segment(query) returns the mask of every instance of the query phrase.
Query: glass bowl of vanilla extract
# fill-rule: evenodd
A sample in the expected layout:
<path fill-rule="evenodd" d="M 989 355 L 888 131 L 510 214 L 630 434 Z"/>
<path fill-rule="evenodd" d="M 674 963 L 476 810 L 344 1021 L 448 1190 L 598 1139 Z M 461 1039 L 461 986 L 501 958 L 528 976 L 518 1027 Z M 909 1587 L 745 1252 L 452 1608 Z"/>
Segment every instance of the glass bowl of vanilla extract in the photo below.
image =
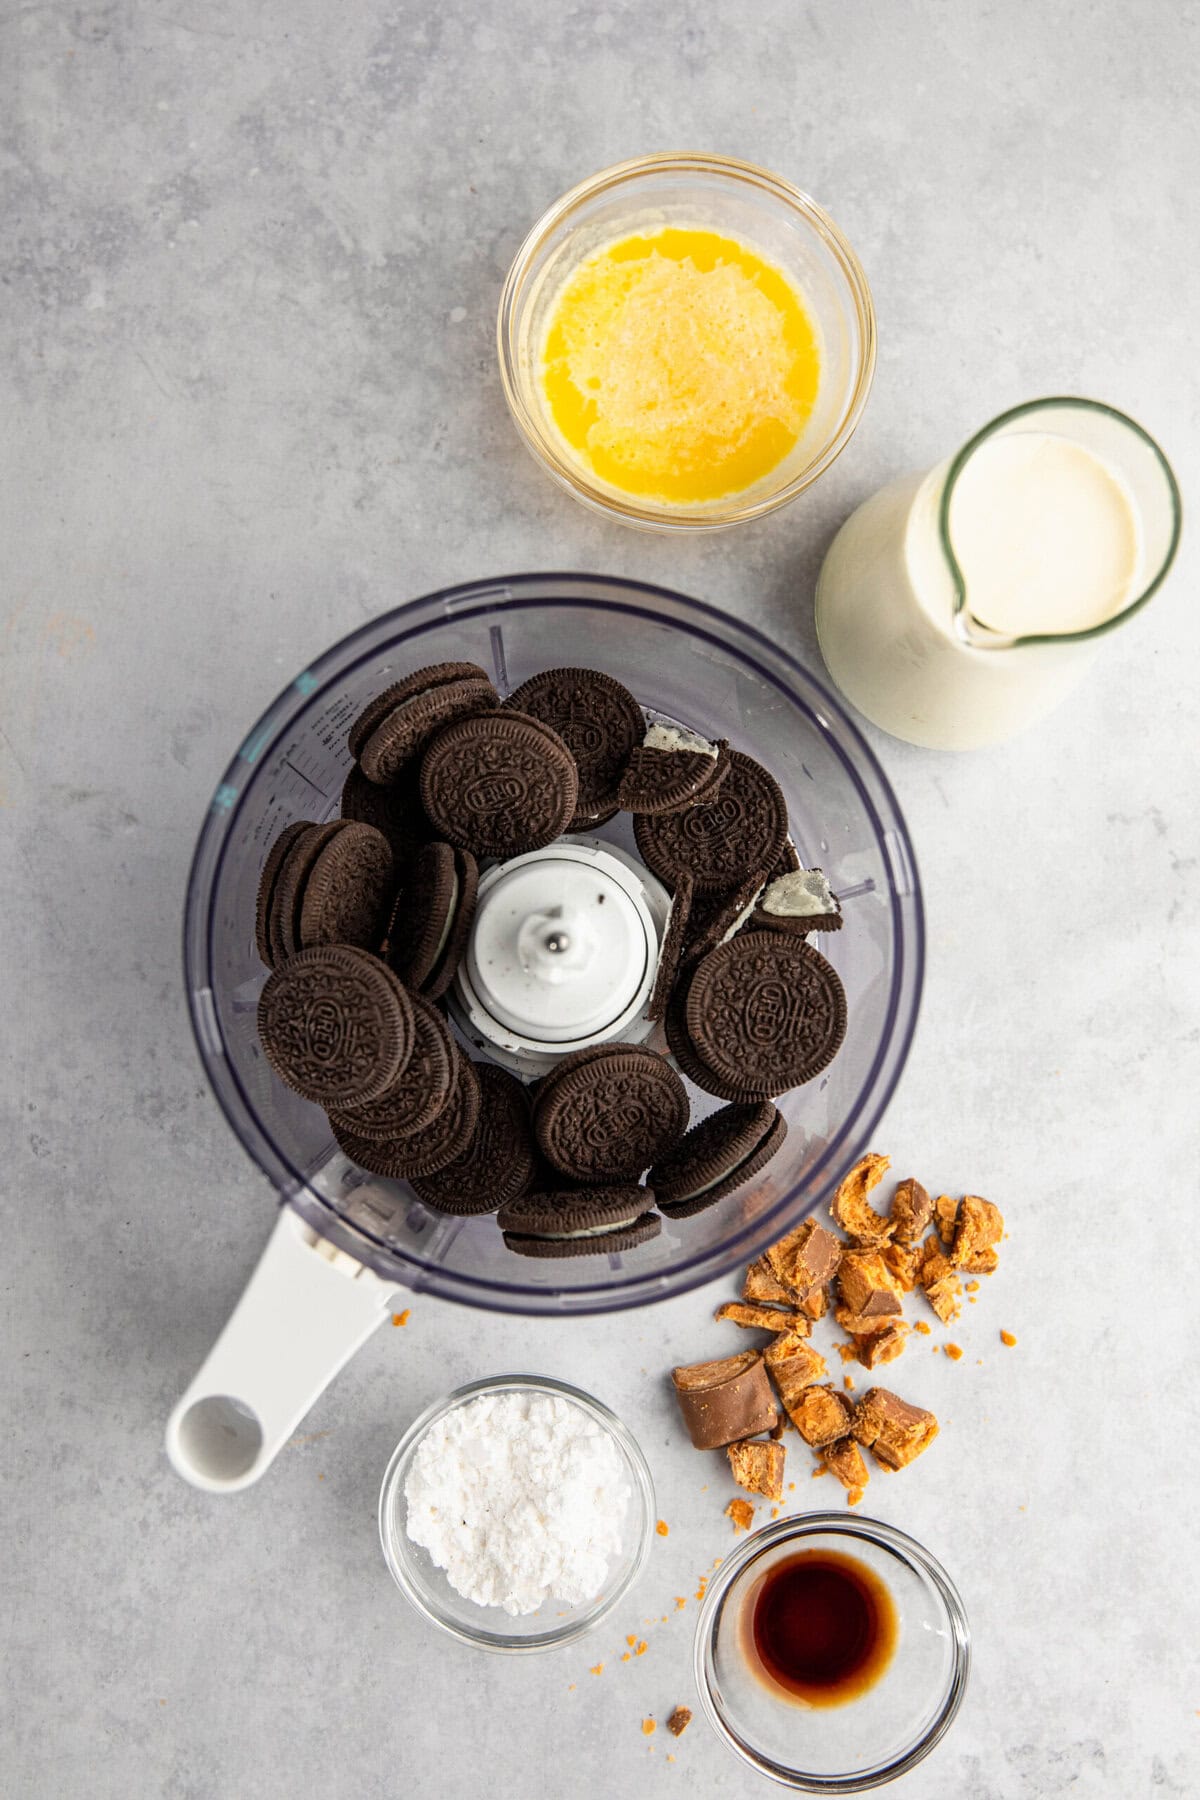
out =
<path fill-rule="evenodd" d="M 970 1669 L 970 1635 L 963 1603 L 949 1575 L 926 1549 L 904 1533 L 875 1519 L 814 1512 L 779 1521 L 748 1536 L 728 1557 L 709 1584 L 695 1634 L 695 1674 L 705 1713 L 726 1744 L 755 1770 L 794 1790 L 821 1794 L 856 1793 L 881 1785 L 910 1770 L 935 1747 L 952 1724 L 965 1694 Z"/>

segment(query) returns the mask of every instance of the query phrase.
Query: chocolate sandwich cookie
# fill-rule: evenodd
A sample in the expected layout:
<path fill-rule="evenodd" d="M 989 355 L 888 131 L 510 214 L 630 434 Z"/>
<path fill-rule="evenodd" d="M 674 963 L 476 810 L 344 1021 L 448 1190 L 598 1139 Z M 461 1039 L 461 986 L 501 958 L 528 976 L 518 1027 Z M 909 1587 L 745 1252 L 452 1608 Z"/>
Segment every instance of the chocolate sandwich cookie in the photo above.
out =
<path fill-rule="evenodd" d="M 771 872 L 771 879 L 776 879 L 786 874 L 798 871 L 802 866 L 800 857 L 790 836 L 786 840 L 782 850 Z"/>
<path fill-rule="evenodd" d="M 713 743 L 681 727 L 654 725 L 647 730 L 641 743 L 632 750 L 618 786 L 619 806 L 635 814 L 655 815 L 674 812 L 712 796 L 729 771 L 728 746 L 723 739 Z"/>
<path fill-rule="evenodd" d="M 385 787 L 368 780 L 356 763 L 348 772 L 341 795 L 341 816 L 345 819 L 368 824 L 381 831 L 391 845 L 397 868 L 402 868 L 423 843 L 436 835 L 426 819 L 420 798 L 419 769 L 414 763 L 402 769 L 394 782 Z"/>
<path fill-rule="evenodd" d="M 436 999 L 449 987 L 465 947 L 473 917 L 478 884 L 478 867 L 471 853 L 437 840 L 422 847 L 407 871 L 397 895 L 387 933 L 387 961 L 408 987 Z"/>
<path fill-rule="evenodd" d="M 501 1208 L 498 1218 L 506 1246 L 517 1254 L 546 1259 L 556 1259 L 629 1250 L 660 1235 L 661 1219 L 650 1208 L 654 1195 L 638 1185 L 613 1186 L 530 1194 Z"/>
<path fill-rule="evenodd" d="M 322 843 L 305 878 L 301 895 L 297 933 L 301 949 L 336 943 L 375 949 L 380 945 L 392 897 L 395 875 L 393 854 L 386 836 L 369 824 L 341 820 Z"/>
<path fill-rule="evenodd" d="M 480 856 L 508 858 L 548 845 L 564 831 L 574 815 L 578 796 L 578 777 L 573 756 L 557 732 L 538 720 L 505 708 L 464 719 L 441 730 L 426 749 L 421 769 L 421 794 L 426 813 L 445 839 Z"/>
<path fill-rule="evenodd" d="M 663 939 L 655 982 L 645 1014 L 651 1020 L 661 1019 L 667 1007 L 676 979 L 683 950 L 686 942 L 693 895 L 693 883 L 686 871 L 680 878 L 673 895 L 667 928 Z"/>
<path fill-rule="evenodd" d="M 336 1132 L 381 1144 L 395 1144 L 427 1129 L 449 1100 L 458 1069 L 455 1042 L 439 1010 L 418 995 L 410 995 L 413 1017 L 413 1045 L 401 1073 L 383 1094 L 367 1104 L 330 1110 L 330 1121 Z"/>
<path fill-rule="evenodd" d="M 414 1033 L 413 1004 L 399 981 L 383 963 L 361 950 L 345 945 L 325 945 L 300 952 L 274 971 L 263 988 L 258 1007 L 258 1030 L 264 1056 L 281 1079 L 305 1098 L 327 1106 L 362 1105 L 382 1095 L 397 1079 L 411 1052 Z"/>
<path fill-rule="evenodd" d="M 568 1177 L 584 1181 L 630 1180 L 670 1149 L 686 1131 L 689 1110 L 686 1092 L 676 1072 L 655 1052 L 637 1045 L 601 1045 L 567 1058 L 541 1082 L 534 1104 L 534 1128 L 537 1144 L 550 1163 Z"/>
<path fill-rule="evenodd" d="M 462 1217 L 493 1213 L 527 1191 L 534 1178 L 536 1155 L 526 1094 L 522 1084 L 505 1070 L 493 1064 L 478 1064 L 474 1066 L 481 1090 L 481 1107 L 473 1136 L 463 1153 L 438 1172 L 412 1178 L 413 1189 L 424 1203 L 446 1214 Z"/>
<path fill-rule="evenodd" d="M 351 755 L 358 759 L 371 735 L 395 707 L 421 693 L 462 680 L 488 681 L 487 672 L 480 666 L 471 662 L 444 662 L 422 668 L 390 685 L 369 702 L 350 727 L 347 740 Z"/>
<path fill-rule="evenodd" d="M 453 1047 L 454 1067 L 450 1089 L 442 1108 L 426 1128 L 403 1137 L 378 1142 L 347 1130 L 331 1116 L 330 1122 L 337 1143 L 349 1158 L 368 1172 L 388 1178 L 408 1180 L 433 1174 L 458 1159 L 470 1145 L 479 1117 L 482 1095 L 474 1065 L 455 1043 Z"/>
<path fill-rule="evenodd" d="M 268 918 L 268 936 L 276 968 L 304 948 L 300 934 L 301 911 L 307 880 L 321 852 L 336 833 L 341 821 L 334 820 L 321 825 L 313 825 L 290 846 L 279 872 Z"/>
<path fill-rule="evenodd" d="M 364 773 L 370 780 L 386 785 L 396 779 L 407 762 L 416 756 L 441 729 L 453 721 L 495 708 L 499 703 L 495 690 L 486 679 L 471 678 L 451 682 L 417 693 L 395 704 L 366 740 L 359 759 Z"/>
<path fill-rule="evenodd" d="M 256 902 L 255 927 L 255 941 L 260 958 L 269 968 L 274 967 L 275 957 L 269 934 L 269 922 L 280 873 L 290 850 L 305 833 L 316 828 L 313 822 L 300 820 L 286 827 L 275 839 L 268 852 L 260 878 Z"/>
<path fill-rule="evenodd" d="M 654 1190 L 659 1208 L 668 1218 L 681 1219 L 703 1211 L 748 1181 L 776 1154 L 787 1134 L 786 1120 L 770 1102 L 751 1105 L 730 1105 L 707 1117 L 689 1131 L 673 1152 L 652 1167 L 648 1181 Z"/>
<path fill-rule="evenodd" d="M 701 1059 L 714 1073 L 749 1099 L 801 1085 L 820 1073 L 834 1058 L 845 1035 L 847 1012 L 844 990 L 834 968 L 804 940 L 774 931 L 746 931 L 709 953 L 698 966 L 689 984 L 686 1003 L 686 1032 Z"/>
<path fill-rule="evenodd" d="M 664 1021 L 664 1029 L 671 1054 L 681 1073 L 703 1091 L 725 1101 L 743 1103 L 748 1101 L 769 1099 L 786 1090 L 786 1081 L 777 1081 L 763 1091 L 747 1094 L 744 1088 L 725 1080 L 708 1067 L 692 1042 L 686 1023 L 686 1009 L 689 980 L 688 972 L 684 971 L 668 1006 Z"/>
<path fill-rule="evenodd" d="M 546 669 L 519 686 L 505 703 L 505 707 L 538 719 L 558 733 L 575 759 L 579 785 L 575 813 L 565 829 L 578 833 L 609 820 L 619 809 L 618 790 L 623 770 L 645 730 L 643 712 L 631 693 L 617 680 L 598 671 L 576 668 Z"/>
<path fill-rule="evenodd" d="M 753 915 L 756 903 L 765 886 L 765 878 L 760 871 L 752 871 L 747 878 L 723 896 L 709 896 L 702 918 L 688 936 L 681 961 L 685 967 L 691 967 L 722 942 L 736 934 Z"/>
<path fill-rule="evenodd" d="M 783 795 L 773 776 L 753 759 L 735 750 L 729 754 L 729 770 L 711 799 L 704 798 L 680 811 L 652 815 L 638 814 L 634 825 L 636 841 L 646 865 L 670 887 L 685 869 L 692 873 L 697 895 L 729 890 L 745 878 L 747 870 L 771 868 L 783 848 L 787 833 L 787 813 Z"/>
<path fill-rule="evenodd" d="M 814 931 L 832 931 L 840 929 L 843 921 L 839 902 L 822 870 L 816 868 L 785 873 L 772 880 L 763 891 L 754 915 L 755 928 L 773 929 L 804 936 Z"/>

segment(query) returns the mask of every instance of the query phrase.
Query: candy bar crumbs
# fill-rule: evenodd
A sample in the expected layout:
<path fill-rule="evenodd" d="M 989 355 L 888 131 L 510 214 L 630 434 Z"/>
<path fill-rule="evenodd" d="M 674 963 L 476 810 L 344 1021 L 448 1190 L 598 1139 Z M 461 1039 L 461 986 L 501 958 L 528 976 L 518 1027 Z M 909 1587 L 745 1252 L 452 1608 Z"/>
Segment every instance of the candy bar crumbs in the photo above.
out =
<path fill-rule="evenodd" d="M 1009 1331 L 1001 1329 L 999 1336 L 1002 1344 L 1007 1347 L 1014 1347 L 1018 1341 L 1015 1335 Z"/>
<path fill-rule="evenodd" d="M 782 1499 L 784 1470 L 786 1451 L 781 1444 L 767 1440 L 737 1442 L 727 1447 L 727 1453 L 733 1478 L 744 1489 L 776 1502 Z"/>
<path fill-rule="evenodd" d="M 913 1245 L 922 1237 L 933 1217 L 933 1202 L 926 1189 L 915 1178 L 910 1177 L 897 1184 L 889 1208 L 889 1218 L 892 1223 L 897 1247 Z"/>
<path fill-rule="evenodd" d="M 781 1310 L 763 1305 L 729 1302 L 720 1306 L 714 1316 L 718 1322 L 728 1321 L 744 1327 L 755 1328 L 777 1333 L 791 1331 L 807 1336 L 811 1328 L 809 1321 L 795 1312 Z"/>
<path fill-rule="evenodd" d="M 395 1327 L 405 1327 L 409 1321 L 410 1315 L 410 1309 L 404 1309 L 402 1312 L 392 1314 L 392 1325 Z"/>
<path fill-rule="evenodd" d="M 855 1407 L 851 1429 L 852 1435 L 861 1444 L 870 1449 L 876 1462 L 885 1469 L 894 1470 L 905 1467 L 924 1451 L 938 1434 L 938 1424 L 934 1413 L 908 1403 L 886 1388 L 871 1388 Z"/>
<path fill-rule="evenodd" d="M 836 1273 L 843 1246 L 830 1232 L 814 1220 L 809 1219 L 777 1244 L 767 1250 L 766 1259 L 775 1277 L 798 1294 L 805 1294 L 814 1287 L 829 1281 Z"/>
<path fill-rule="evenodd" d="M 912 1331 L 929 1336 L 929 1322 L 904 1319 L 904 1296 L 919 1291 L 946 1325 L 961 1316 L 964 1293 L 974 1303 L 981 1275 L 994 1271 L 1006 1233 L 1000 1209 L 978 1196 L 932 1198 L 913 1176 L 896 1183 L 886 1217 L 868 1199 L 890 1165 L 886 1157 L 870 1153 L 841 1182 L 830 1209 L 848 1244 L 811 1218 L 766 1251 L 746 1271 L 741 1301 L 722 1305 L 717 1318 L 776 1331 L 764 1350 L 675 1370 L 676 1391 L 692 1440 L 701 1448 L 725 1447 L 738 1484 L 775 1502 L 782 1498 L 784 1450 L 779 1441 L 789 1421 L 815 1453 L 814 1479 L 832 1471 L 845 1489 L 849 1506 L 860 1503 L 868 1478 L 863 1447 L 889 1472 L 905 1467 L 926 1449 L 938 1432 L 936 1416 L 883 1388 L 871 1388 L 854 1403 L 854 1378 L 843 1375 L 844 1393 L 829 1381 L 826 1360 L 809 1340 L 813 1322 L 831 1312 L 847 1339 L 834 1345 L 842 1362 L 874 1370 L 899 1358 Z M 736 1530 L 750 1529 L 754 1508 L 743 1500 L 726 1507 Z M 957 1344 L 933 1345 L 956 1362 L 965 1354 Z M 1000 1332 L 1002 1344 L 1016 1345 L 1013 1333 Z M 785 1411 L 773 1406 L 772 1383 Z"/>
<path fill-rule="evenodd" d="M 692 1719 L 692 1710 L 685 1706 L 677 1706 L 666 1721 L 666 1727 L 673 1737 L 678 1738 L 686 1730 Z"/>
<path fill-rule="evenodd" d="M 648 1736 L 653 1735 L 657 1727 L 655 1721 L 652 1717 L 643 1720 L 641 1729 L 644 1735 Z"/>
<path fill-rule="evenodd" d="M 820 1470 L 833 1473 L 845 1489 L 860 1489 L 866 1486 L 869 1480 L 869 1473 L 859 1445 L 848 1435 L 824 1447 L 821 1453 Z"/>
<path fill-rule="evenodd" d="M 725 1510 L 726 1515 L 732 1520 L 735 1532 L 749 1530 L 754 1516 L 754 1508 L 749 1502 L 739 1499 L 735 1499 L 730 1501 Z"/>
<path fill-rule="evenodd" d="M 666 1521 L 660 1519 L 656 1522 L 656 1534 L 664 1538 L 669 1535 L 669 1527 Z"/>
<path fill-rule="evenodd" d="M 594 1676 L 598 1676 L 602 1675 L 604 1667 L 603 1663 L 599 1663 L 599 1664 L 592 1666 L 588 1672 Z"/>
<path fill-rule="evenodd" d="M 785 1405 L 798 1432 L 812 1448 L 820 1448 L 847 1433 L 853 1414 L 850 1402 L 830 1385 L 804 1388 L 790 1403 L 785 1397 Z"/>
<path fill-rule="evenodd" d="M 830 1212 L 835 1221 L 854 1245 L 862 1248 L 876 1248 L 891 1239 L 896 1228 L 893 1220 L 882 1217 L 870 1205 L 866 1196 L 877 1186 L 890 1164 L 889 1158 L 871 1153 L 863 1157 L 842 1181 L 830 1206 Z"/>
<path fill-rule="evenodd" d="M 779 1305 L 790 1309 L 795 1305 L 796 1296 L 776 1278 L 765 1257 L 760 1257 L 747 1268 L 741 1297 L 747 1302 Z"/>

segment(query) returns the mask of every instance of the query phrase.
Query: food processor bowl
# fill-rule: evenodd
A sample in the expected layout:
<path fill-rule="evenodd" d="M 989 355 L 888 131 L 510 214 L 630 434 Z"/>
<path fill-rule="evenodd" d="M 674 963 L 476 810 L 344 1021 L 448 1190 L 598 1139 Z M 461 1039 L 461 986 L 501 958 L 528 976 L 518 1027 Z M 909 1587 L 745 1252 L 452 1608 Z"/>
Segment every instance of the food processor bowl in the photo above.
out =
<path fill-rule="evenodd" d="M 899 806 L 873 754 L 836 700 L 788 654 L 748 624 L 677 593 L 624 579 L 542 573 L 464 584 L 408 603 L 360 628 L 299 674 L 254 727 L 218 786 L 200 836 L 188 884 L 183 948 L 189 1005 L 204 1070 L 235 1133 L 287 1203 L 263 1262 L 208 1362 L 171 1418 L 167 1449 L 181 1474 L 217 1492 L 253 1482 L 327 1380 L 385 1314 L 398 1287 L 505 1312 L 551 1315 L 613 1311 L 680 1294 L 745 1262 L 815 1208 L 864 1149 L 898 1081 L 912 1041 L 924 966 L 923 910 L 915 861 Z M 336 817 L 350 759 L 346 729 L 365 703 L 400 675 L 427 664 L 463 658 L 485 666 L 502 696 L 547 666 L 592 666 L 618 678 L 653 712 L 750 753 L 772 771 L 786 795 L 792 839 L 803 865 L 822 867 L 841 901 L 845 928 L 821 939 L 846 988 L 849 1022 L 841 1052 L 819 1077 L 778 1100 L 790 1129 L 781 1151 L 750 1185 L 694 1218 L 665 1222 L 660 1237 L 629 1251 L 570 1260 L 527 1260 L 507 1250 L 493 1218 L 450 1218 L 422 1204 L 407 1185 L 366 1175 L 338 1150 L 323 1112 L 282 1085 L 263 1058 L 255 1017 L 266 973 L 255 948 L 255 897 L 267 849 L 290 822 Z M 636 856 L 629 816 L 621 815 L 597 835 Z M 718 1103 L 689 1084 L 693 1122 Z M 304 1337 L 294 1364 L 278 1333 Z"/>

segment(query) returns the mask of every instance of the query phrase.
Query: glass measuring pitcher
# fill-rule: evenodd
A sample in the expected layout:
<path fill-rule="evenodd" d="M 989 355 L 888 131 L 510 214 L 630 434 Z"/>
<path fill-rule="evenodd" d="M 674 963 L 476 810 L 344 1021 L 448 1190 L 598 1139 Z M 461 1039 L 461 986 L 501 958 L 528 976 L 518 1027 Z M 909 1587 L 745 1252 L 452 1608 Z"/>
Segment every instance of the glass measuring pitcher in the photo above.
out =
<path fill-rule="evenodd" d="M 1110 632 L 1133 616 L 1160 586 L 1175 555 L 1181 527 L 1181 495 L 1161 448 L 1132 419 L 1096 401 L 1061 396 L 1030 402 L 994 419 L 953 456 L 930 471 L 897 481 L 871 497 L 845 522 L 826 555 L 816 590 L 816 624 L 822 653 L 835 683 L 862 713 L 898 738 L 938 749 L 968 749 L 1003 740 L 1052 710 L 1083 677 Z"/>

